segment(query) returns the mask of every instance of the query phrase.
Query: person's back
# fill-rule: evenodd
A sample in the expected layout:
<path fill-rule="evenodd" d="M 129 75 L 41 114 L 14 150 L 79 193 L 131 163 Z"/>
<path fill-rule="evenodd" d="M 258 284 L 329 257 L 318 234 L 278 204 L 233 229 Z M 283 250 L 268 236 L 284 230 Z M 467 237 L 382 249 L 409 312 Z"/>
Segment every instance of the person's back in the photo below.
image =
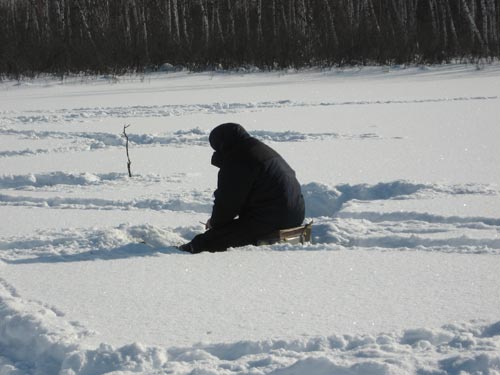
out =
<path fill-rule="evenodd" d="M 280 155 L 268 146 L 254 138 L 249 138 L 237 144 L 235 150 L 227 155 L 221 170 L 221 177 L 229 181 L 220 181 L 219 185 L 227 185 L 231 190 L 226 192 L 216 191 L 215 196 L 216 200 L 212 219 L 218 220 L 218 203 L 219 198 L 223 207 L 225 199 L 231 201 L 231 196 L 244 193 L 243 188 L 235 189 L 238 184 L 237 180 L 241 181 L 251 187 L 246 198 L 239 211 L 239 217 L 252 219 L 267 223 L 275 229 L 282 229 L 300 225 L 304 218 L 304 205 L 299 184 L 292 169 Z M 212 227 L 216 223 L 212 222 Z"/>
<path fill-rule="evenodd" d="M 228 123 L 217 126 L 210 134 L 210 143 L 215 152 L 212 158 L 212 164 L 220 168 L 212 215 L 208 223 L 209 231 L 195 237 L 191 243 L 184 245 L 181 249 L 193 252 L 208 251 L 221 251 L 231 247 L 255 244 L 260 237 L 278 229 L 284 229 L 300 225 L 304 219 L 304 202 L 299 184 L 292 169 L 280 155 L 268 146 L 251 136 L 238 124 Z"/>

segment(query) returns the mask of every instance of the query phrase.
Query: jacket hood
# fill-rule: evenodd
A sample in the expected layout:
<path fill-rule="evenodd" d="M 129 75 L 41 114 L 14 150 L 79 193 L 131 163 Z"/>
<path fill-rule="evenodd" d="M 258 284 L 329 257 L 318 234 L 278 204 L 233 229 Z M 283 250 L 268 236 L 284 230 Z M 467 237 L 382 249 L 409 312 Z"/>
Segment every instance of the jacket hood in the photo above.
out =
<path fill-rule="evenodd" d="M 230 152 L 234 147 L 237 144 L 244 140 L 251 138 L 249 134 L 241 125 L 234 123 L 225 123 L 218 126 L 212 130 L 209 136 L 209 141 L 212 148 L 217 152 L 223 154 Z"/>

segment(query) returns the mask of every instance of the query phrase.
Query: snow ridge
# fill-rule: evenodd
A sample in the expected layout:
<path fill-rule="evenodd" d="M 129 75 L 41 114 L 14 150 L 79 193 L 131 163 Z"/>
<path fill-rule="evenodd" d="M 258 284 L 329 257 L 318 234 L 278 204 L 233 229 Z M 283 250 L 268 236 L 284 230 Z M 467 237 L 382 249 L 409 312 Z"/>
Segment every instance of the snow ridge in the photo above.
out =
<path fill-rule="evenodd" d="M 124 181 L 142 184 L 171 183 L 181 183 L 188 175 L 185 173 L 175 173 L 168 176 L 163 176 L 155 174 L 149 174 L 145 175 L 135 174 L 131 180 L 126 173 L 103 173 L 105 174 L 83 172 L 81 173 L 56 171 L 47 173 L 33 173 L 21 175 L 0 175 L 0 189 L 16 189 L 16 190 L 54 187 L 60 185 L 66 186 L 66 185 L 83 187 L 88 186 L 103 185 L 117 183 L 123 183 Z"/>
<path fill-rule="evenodd" d="M 33 301 L 26 301 L 6 286 L 6 282 L 0 279 L 0 374 L 20 374 L 25 373 L 75 375 L 98 375 L 114 372 L 152 374 L 244 374 L 269 374 L 278 375 L 311 374 L 323 375 L 330 374 L 389 375 L 397 373 L 440 374 L 478 373 L 492 374 L 500 370 L 500 322 L 489 324 L 474 322 L 446 325 L 440 328 L 424 328 L 374 335 L 339 335 L 307 337 L 291 340 L 242 341 L 232 343 L 208 344 L 196 344 L 191 347 L 178 347 L 164 348 L 134 343 L 117 348 L 103 343 L 97 349 L 84 349 L 79 343 L 81 338 L 92 333 L 80 326 L 67 323 L 64 318 L 47 307 Z"/>
<path fill-rule="evenodd" d="M 91 332 L 75 324 L 70 324 L 63 319 L 58 312 L 43 306 L 35 302 L 23 300 L 5 280 L 0 278 L 0 374 L 19 374 L 35 372 L 42 374 L 57 374 L 60 370 L 60 365 L 66 356 L 78 348 L 78 341 L 84 336 L 91 334 Z"/>
<path fill-rule="evenodd" d="M 415 183 L 408 181 L 399 180 L 390 182 L 382 182 L 374 185 L 364 184 L 342 184 L 332 187 L 324 184 L 313 182 L 302 186 L 303 194 L 306 200 L 306 216 L 310 217 L 335 216 L 349 202 L 355 200 L 365 201 L 378 200 L 401 199 L 415 199 L 425 194 L 430 195 L 442 194 L 455 195 L 475 194 L 482 195 L 493 195 L 497 194 L 497 190 L 490 186 L 475 184 L 445 186 L 437 184 L 429 184 Z"/>
<path fill-rule="evenodd" d="M 14 188 L 14 189 L 30 187 L 43 187 L 59 185 L 91 185 L 113 180 L 121 180 L 125 178 L 125 174 L 114 173 L 106 174 L 76 173 L 52 172 L 50 173 L 42 173 L 22 175 L 6 175 L 0 176 L 0 188 Z"/>
<path fill-rule="evenodd" d="M 165 199 L 153 199 L 149 198 L 128 200 L 104 199 L 100 198 L 81 198 L 55 197 L 47 198 L 27 196 L 17 196 L 5 194 L 0 194 L 0 205 L 22 206 L 31 207 L 65 208 L 72 209 L 100 209 L 109 210 L 116 209 L 123 210 L 146 209 L 158 211 L 168 210 L 173 211 L 182 211 L 206 213 L 210 214 L 212 206 L 211 193 L 192 193 L 190 201 L 186 199 L 184 194 L 177 193 Z"/>
<path fill-rule="evenodd" d="M 11 264 L 46 263 L 87 261 L 99 259 L 106 260 L 119 259 L 133 257 L 156 256 L 161 253 L 178 252 L 174 247 L 187 241 L 182 236 L 188 236 L 200 229 L 195 227 L 162 228 L 146 224 L 135 226 L 124 224 L 116 228 L 102 229 L 73 229 L 69 228 L 62 231 L 37 231 L 35 239 L 31 237 L 0 237 L 0 261 Z"/>
<path fill-rule="evenodd" d="M 307 208 L 307 220 L 314 220 L 313 242 L 298 249 L 338 250 L 340 248 L 366 248 L 407 249 L 433 251 L 500 254 L 500 218 L 475 216 L 448 216 L 405 210 L 383 212 L 351 209 L 351 203 L 360 203 L 362 208 L 368 202 L 413 201 L 453 196 L 477 197 L 498 195 L 493 186 L 479 184 L 457 185 L 424 184 L 407 181 L 394 181 L 375 184 L 344 184 L 333 186 L 316 183 L 310 183 L 302 186 Z M 0 193 L 0 205 L 9 206 L 36 207 L 47 209 L 106 210 L 145 210 L 199 213 L 208 216 L 211 211 L 213 200 L 211 191 L 169 192 L 157 198 L 148 197 L 129 200 L 89 197 L 87 190 L 84 197 L 78 196 L 78 189 L 90 186 L 119 182 L 127 177 L 123 174 L 79 174 L 58 172 L 0 177 L 0 188 L 7 189 Z M 33 257 L 39 261 L 60 261 L 94 259 L 109 259 L 133 256 L 144 256 L 145 249 L 136 243 L 142 240 L 155 249 L 164 251 L 185 242 L 203 229 L 199 224 L 191 227 L 163 228 L 149 225 L 127 226 L 97 230 L 68 228 L 61 231 L 45 231 L 36 236 L 0 237 L 0 259 L 21 262 L 32 261 Z M 38 196 L 19 193 L 15 190 L 39 190 L 50 193 L 58 192 L 67 185 L 76 188 L 76 197 Z M 151 175 L 136 177 L 135 181 L 139 186 L 156 181 L 178 182 L 187 176 L 175 175 L 166 177 Z M 269 250 L 288 250 L 297 249 L 284 245 L 274 245 L 265 248 Z"/>
<path fill-rule="evenodd" d="M 72 140 L 71 146 L 48 149 L 30 149 L 0 152 L 0 157 L 27 156 L 37 155 L 42 153 L 80 151 L 122 146 L 126 143 L 124 139 L 120 134 L 97 132 L 68 132 L 50 131 L 18 130 L 4 127 L 0 129 L 0 134 L 35 140 L 44 139 Z M 200 146 L 207 147 L 209 132 L 196 128 L 192 129 L 161 134 L 128 134 L 130 142 L 136 146 L 164 145 L 173 146 Z M 262 130 L 251 131 L 255 137 L 267 142 L 297 142 L 326 141 L 338 139 L 349 140 L 363 140 L 368 139 L 373 140 L 382 139 L 379 135 L 372 133 L 350 134 L 342 134 L 333 132 L 313 133 L 308 133 L 292 131 L 285 131 L 281 132 Z"/>
<path fill-rule="evenodd" d="M 414 194 L 423 189 L 431 189 L 434 187 L 421 184 L 415 184 L 403 181 L 397 181 L 388 183 L 380 183 L 372 186 L 365 184 L 356 185 L 344 184 L 333 187 L 326 185 L 313 182 L 301 187 L 306 201 L 306 217 L 333 216 L 341 210 L 344 204 L 354 199 L 361 200 L 371 200 L 388 199 L 406 196 Z"/>
<path fill-rule="evenodd" d="M 415 199 L 423 195 L 437 195 L 441 194 L 456 195 L 496 195 L 497 191 L 493 186 L 474 184 L 445 186 L 437 184 L 423 184 L 400 180 L 389 182 L 382 182 L 374 185 L 364 184 L 343 184 L 332 186 L 314 182 L 301 186 L 306 202 L 306 217 L 336 216 L 345 205 L 354 200 L 368 201 L 375 200 L 406 199 Z M 132 209 L 137 208 L 159 210 L 169 209 L 178 211 L 183 210 L 202 212 L 210 212 L 212 201 L 211 192 L 194 191 L 172 194 L 167 200 L 153 199 L 135 199 L 130 201 L 103 199 L 81 198 L 44 198 L 6 194 L 0 194 L 0 205 L 18 205 L 42 207 L 87 208 L 91 209 L 102 208 L 109 209 L 113 207 L 121 209 Z M 94 174 L 90 173 L 51 172 L 25 175 L 0 175 L 0 189 L 28 190 L 53 187 L 60 185 L 71 185 L 77 187 L 89 186 L 132 181 L 139 184 L 170 182 L 181 183 L 186 174 L 175 174 L 170 176 L 148 175 L 136 175 L 130 181 L 125 173 Z"/>
<path fill-rule="evenodd" d="M 5 157 L 26 156 L 31 156 L 39 154 L 45 154 L 51 152 L 55 152 L 55 150 L 43 149 L 35 149 L 37 150 L 29 149 L 26 149 L 22 150 L 16 150 L 0 151 L 0 157 Z"/>
<path fill-rule="evenodd" d="M 372 185 L 364 184 L 354 185 L 344 184 L 332 187 L 323 184 L 311 183 L 302 187 L 306 202 L 307 216 L 315 221 L 313 237 L 315 243 L 331 246 L 336 245 L 349 248 L 368 248 L 407 249 L 448 252 L 500 254 L 500 242 L 498 235 L 500 228 L 500 218 L 476 216 L 448 216 L 403 210 L 385 212 L 351 209 L 351 204 L 357 202 L 361 208 L 371 201 L 387 202 L 395 200 L 406 201 L 425 199 L 436 199 L 440 197 L 478 197 L 499 195 L 494 187 L 486 185 L 459 185 L 417 184 L 406 181 L 396 181 Z"/>
<path fill-rule="evenodd" d="M 79 108 L 45 111 L 37 110 L 25 111 L 21 114 L 11 111 L 0 112 L 3 124 L 24 124 L 81 122 L 109 118 L 136 118 L 184 116 L 194 114 L 229 114 L 270 109 L 278 109 L 304 107 L 319 107 L 342 106 L 413 104 L 474 101 L 497 100 L 498 96 L 462 96 L 458 97 L 451 97 L 410 99 L 404 100 L 398 99 L 376 100 L 325 101 L 317 102 L 308 102 L 285 100 L 240 103 L 218 102 L 207 104 L 154 105 L 144 105 L 128 106 Z"/>

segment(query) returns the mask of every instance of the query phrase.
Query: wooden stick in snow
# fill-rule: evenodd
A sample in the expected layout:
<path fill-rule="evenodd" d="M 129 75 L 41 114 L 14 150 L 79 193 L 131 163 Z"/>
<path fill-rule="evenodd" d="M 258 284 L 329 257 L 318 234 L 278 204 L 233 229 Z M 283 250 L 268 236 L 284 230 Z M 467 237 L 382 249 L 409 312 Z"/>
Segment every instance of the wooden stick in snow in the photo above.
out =
<path fill-rule="evenodd" d="M 127 166 L 129 177 L 132 177 L 131 170 L 131 161 L 129 155 L 129 149 L 128 147 L 129 143 L 129 139 L 127 134 L 126 131 L 127 128 L 130 127 L 130 123 L 129 125 L 124 125 L 123 133 L 122 133 L 126 140 L 126 148 L 127 162 Z"/>

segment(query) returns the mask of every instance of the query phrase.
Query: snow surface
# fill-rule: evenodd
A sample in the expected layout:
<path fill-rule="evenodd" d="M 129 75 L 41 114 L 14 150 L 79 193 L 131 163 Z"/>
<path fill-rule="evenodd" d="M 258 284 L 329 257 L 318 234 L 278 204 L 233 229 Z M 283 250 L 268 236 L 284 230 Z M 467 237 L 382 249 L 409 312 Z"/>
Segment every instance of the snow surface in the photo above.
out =
<path fill-rule="evenodd" d="M 50 78 L 0 84 L 0 374 L 211 374 L 458 374 L 500 374 L 500 144 L 500 64 L 481 67 L 464 65 L 418 68 L 367 68 L 255 73 L 180 73 L 119 77 L 73 77 L 62 81 Z M 279 151 L 296 170 L 307 203 L 307 220 L 314 220 L 313 243 L 301 246 L 279 245 L 233 249 L 225 253 L 189 255 L 172 248 L 199 233 L 210 214 L 217 170 L 209 165 L 208 133 L 217 123 L 238 121 L 254 135 Z M 128 123 L 133 179 L 126 175 L 125 141 L 120 134 Z"/>

